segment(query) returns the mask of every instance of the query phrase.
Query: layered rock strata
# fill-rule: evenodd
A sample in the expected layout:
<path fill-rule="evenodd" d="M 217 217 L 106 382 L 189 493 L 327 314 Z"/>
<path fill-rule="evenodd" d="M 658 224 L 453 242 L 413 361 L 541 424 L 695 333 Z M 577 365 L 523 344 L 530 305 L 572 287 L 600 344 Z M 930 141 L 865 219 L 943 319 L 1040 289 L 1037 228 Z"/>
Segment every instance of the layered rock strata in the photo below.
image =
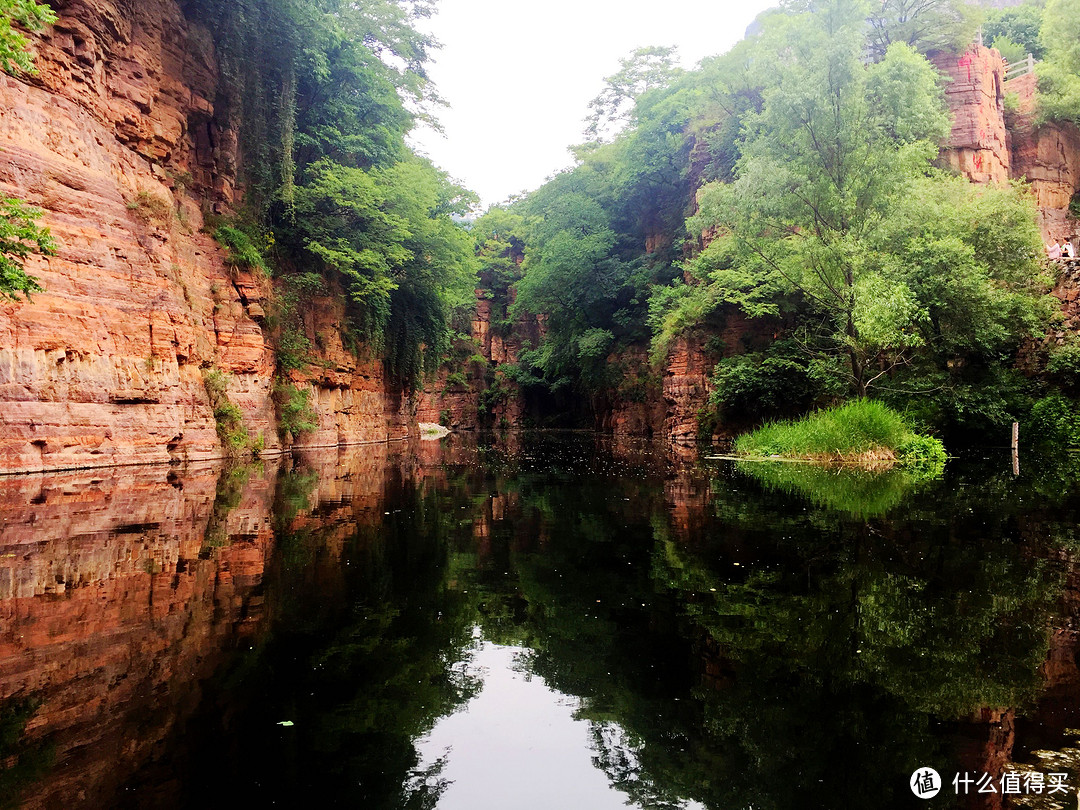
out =
<path fill-rule="evenodd" d="M 952 128 L 941 158 L 946 164 L 976 182 L 1006 182 L 1011 175 L 1011 160 L 1004 116 L 1004 80 L 1005 67 L 1000 52 L 977 44 L 962 55 L 942 54 L 934 58 L 934 63 L 945 77 L 945 97 L 952 119 Z"/>
<path fill-rule="evenodd" d="M 26 269 L 46 288 L 30 301 L 0 301 L 0 473 L 213 458 L 223 454 L 203 377 L 211 368 L 224 372 L 230 400 L 241 409 L 247 434 L 270 454 L 279 447 L 272 398 L 275 361 L 266 324 L 269 281 L 228 266 L 214 240 L 202 231 L 204 210 L 222 211 L 237 203 L 238 132 L 222 128 L 213 106 L 218 94 L 217 62 L 211 34 L 185 17 L 174 0 L 70 0 L 53 3 L 59 22 L 35 40 L 37 77 L 0 77 L 0 194 L 21 198 L 40 208 L 59 247 L 54 257 L 32 257 Z M 303 441 L 315 444 L 384 440 L 405 431 L 399 400 L 389 391 L 377 362 L 360 363 L 335 344 L 297 382 L 310 390 L 321 428 Z"/>

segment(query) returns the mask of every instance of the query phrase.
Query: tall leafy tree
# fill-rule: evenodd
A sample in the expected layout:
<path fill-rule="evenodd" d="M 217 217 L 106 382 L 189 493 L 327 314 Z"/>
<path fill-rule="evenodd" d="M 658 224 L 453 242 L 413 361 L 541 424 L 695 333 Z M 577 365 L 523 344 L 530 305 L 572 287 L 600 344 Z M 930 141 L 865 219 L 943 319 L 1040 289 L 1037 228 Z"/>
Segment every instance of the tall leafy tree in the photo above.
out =
<path fill-rule="evenodd" d="M 449 320 L 453 311 L 466 305 L 476 267 L 469 235 L 449 218 L 451 214 L 464 214 L 476 200 L 472 194 L 450 182 L 446 175 L 417 157 L 382 169 L 363 170 L 324 160 L 312 166 L 310 176 L 297 186 L 295 237 L 302 241 L 305 254 L 339 276 L 346 290 L 348 310 L 370 344 L 384 351 L 390 369 L 408 388 L 419 384 L 425 369 L 431 368 L 447 345 Z"/>
<path fill-rule="evenodd" d="M 907 45 L 893 44 L 879 63 L 863 65 L 865 6 L 848 0 L 832 0 L 800 16 L 797 25 L 780 30 L 773 43 L 775 83 L 765 90 L 763 111 L 750 116 L 736 183 L 706 187 L 700 195 L 702 212 L 690 223 L 694 229 L 719 228 L 731 234 L 726 260 L 732 269 L 714 279 L 718 299 L 739 302 L 750 314 L 778 313 L 774 285 L 785 287 L 802 298 L 815 316 L 802 319 L 804 345 L 824 357 L 839 358 L 851 392 L 859 396 L 934 352 L 942 363 L 968 353 L 986 357 L 1005 351 L 1038 322 L 1037 244 L 1031 208 L 1012 190 L 976 192 L 965 183 L 932 178 L 931 165 L 948 124 L 933 68 Z M 953 213 L 982 206 L 1001 209 L 989 221 Z M 936 210 L 941 218 L 931 221 L 926 211 Z"/>
<path fill-rule="evenodd" d="M 903 43 L 923 53 L 945 50 L 962 51 L 971 43 L 977 24 L 976 8 L 964 0 L 882 0 L 879 8 L 876 3 L 868 18 L 871 27 L 870 50 L 878 58 L 882 58 L 892 43 Z"/>
<path fill-rule="evenodd" d="M 800 16 L 800 25 L 785 27 L 774 46 L 775 83 L 765 91 L 763 112 L 750 116 L 736 185 L 710 189 L 705 194 L 727 194 L 728 219 L 724 223 L 736 236 L 746 261 L 766 275 L 776 274 L 805 295 L 826 316 L 828 344 L 846 355 L 853 392 L 863 395 L 874 375 L 869 372 L 870 362 L 886 344 L 898 360 L 914 345 L 906 337 L 906 324 L 917 308 L 905 290 L 895 289 L 886 305 L 879 296 L 883 284 L 868 266 L 868 241 L 911 173 L 927 167 L 936 154 L 936 141 L 944 135 L 947 119 L 932 67 L 905 45 L 894 45 L 878 65 L 863 66 L 865 4 L 848 0 L 832 0 Z"/>
<path fill-rule="evenodd" d="M 784 381 L 806 401 L 841 388 L 860 397 L 873 390 L 888 394 L 935 391 L 944 399 L 957 399 L 962 376 L 977 372 L 983 385 L 1003 368 L 1025 334 L 1037 333 L 1048 311 L 1038 257 L 1039 242 L 1030 201 L 1016 188 L 976 188 L 965 181 L 940 175 L 931 166 L 948 125 L 935 70 L 908 45 L 893 44 L 879 62 L 865 64 L 865 6 L 837 0 L 798 14 L 766 19 L 757 51 L 775 77 L 762 91 L 762 110 L 744 116 L 746 128 L 734 184 L 707 184 L 698 195 L 699 212 L 687 222 L 691 232 L 715 234 L 708 248 L 686 265 L 693 283 L 654 294 L 652 317 L 660 353 L 670 335 L 703 319 L 712 309 L 735 305 L 752 317 L 772 316 L 787 322 L 803 360 L 788 342 L 763 356 L 773 371 L 784 369 Z M 719 403 L 726 406 L 761 387 L 760 367 L 728 362 L 717 376 Z M 969 419 L 983 406 L 966 405 Z"/>
<path fill-rule="evenodd" d="M 602 385 L 607 356 L 614 344 L 613 319 L 630 277 L 631 268 L 616 256 L 617 234 L 612 230 L 607 212 L 593 197 L 574 189 L 574 177 L 568 174 L 562 182 L 553 183 L 544 191 L 550 191 L 531 200 L 529 208 L 536 213 L 531 222 L 522 279 L 517 286 L 517 297 L 512 312 L 532 312 L 546 316 L 547 333 L 533 360 L 553 386 L 559 387 L 582 379 L 590 389 Z"/>
<path fill-rule="evenodd" d="M 1076 0 L 1048 0 L 1043 16 L 1041 39 L 1046 51 L 1046 60 L 1038 66 L 1039 95 L 1038 100 L 1040 116 L 1044 119 L 1080 122 L 1080 2 Z"/>
<path fill-rule="evenodd" d="M 310 0 L 248 0 L 227 4 L 188 0 L 195 14 L 216 24 L 228 99 L 217 106 L 244 134 L 247 215 L 257 227 L 274 230 L 277 274 L 301 281 L 316 271 L 343 289 L 353 334 L 360 334 L 385 360 L 388 370 L 407 388 L 416 387 L 448 341 L 449 317 L 468 300 L 473 286 L 474 257 L 470 237 L 455 221 L 477 203 L 475 197 L 411 151 L 404 138 L 418 119 L 431 119 L 439 101 L 425 70 L 436 42 L 417 29 L 417 21 L 433 12 L 429 0 Z"/>
<path fill-rule="evenodd" d="M 650 91 L 662 88 L 670 84 L 681 72 L 677 65 L 677 49 L 673 47 L 650 46 L 636 49 L 627 57 L 621 58 L 619 71 L 605 78 L 605 88 L 588 104 L 592 112 L 587 119 L 586 136 L 591 140 L 601 140 L 613 130 L 626 124 L 637 100 Z"/>
<path fill-rule="evenodd" d="M 1040 35 L 1043 11 L 1041 6 L 1031 2 L 1027 2 L 1022 5 L 1006 8 L 987 10 L 987 14 L 982 26 L 984 42 L 992 43 L 996 48 L 998 41 L 1015 43 L 1022 56 L 1031 53 L 1035 59 L 1044 59 L 1045 52 Z"/>

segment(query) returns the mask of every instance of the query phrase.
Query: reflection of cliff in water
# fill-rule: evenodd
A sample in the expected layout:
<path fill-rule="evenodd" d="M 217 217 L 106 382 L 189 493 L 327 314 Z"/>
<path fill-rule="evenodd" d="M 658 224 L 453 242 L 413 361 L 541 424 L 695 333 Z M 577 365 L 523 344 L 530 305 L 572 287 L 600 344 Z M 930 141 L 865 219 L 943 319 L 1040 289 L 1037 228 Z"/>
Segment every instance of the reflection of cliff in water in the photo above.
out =
<path fill-rule="evenodd" d="M 420 743 L 439 718 L 468 708 L 483 679 L 471 662 L 483 643 L 514 646 L 526 674 L 572 700 L 576 717 L 592 725 L 591 760 L 614 788 L 639 807 L 677 807 L 692 799 L 707 807 L 890 807 L 907 801 L 907 779 L 916 766 L 1001 773 L 1039 747 L 1064 748 L 1063 729 L 1080 726 L 1077 659 L 1076 491 L 1049 478 L 956 464 L 945 480 L 901 492 L 883 515 L 759 481 L 731 466 L 701 467 L 673 461 L 665 447 L 564 436 L 515 435 L 301 454 L 278 465 L 238 469 L 144 470 L 0 480 L 0 510 L 5 519 L 0 564 L 0 746 L 0 788 L 18 782 L 26 806 L 200 806 L 210 794 L 218 804 L 346 803 L 367 808 L 434 807 L 447 787 L 446 759 L 421 757 Z"/>
<path fill-rule="evenodd" d="M 124 774 L 146 760 L 199 700 L 200 681 L 212 672 L 222 651 L 252 634 L 263 610 L 259 591 L 265 558 L 273 543 L 269 519 L 274 479 L 253 478 L 228 510 L 216 506 L 219 469 L 205 466 L 178 477 L 161 468 L 0 479 L 0 713 L 16 716 L 20 707 L 34 707 L 21 723 L 26 733 L 22 740 L 9 739 L 9 778 L 46 747 L 53 764 L 45 781 L 36 781 L 41 766 L 20 780 L 25 807 L 107 806 Z M 216 516 L 224 539 L 221 549 L 206 548 L 207 527 Z"/>

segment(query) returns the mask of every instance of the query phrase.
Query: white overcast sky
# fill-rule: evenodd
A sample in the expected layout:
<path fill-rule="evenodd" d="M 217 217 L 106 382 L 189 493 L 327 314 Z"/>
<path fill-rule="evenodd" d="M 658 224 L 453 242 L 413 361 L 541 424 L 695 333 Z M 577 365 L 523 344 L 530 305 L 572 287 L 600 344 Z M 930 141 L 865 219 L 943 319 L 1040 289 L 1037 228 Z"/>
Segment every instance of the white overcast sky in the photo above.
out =
<path fill-rule="evenodd" d="M 548 176 L 572 163 L 567 146 L 581 142 L 588 102 L 602 90 L 604 77 L 617 72 L 620 59 L 642 45 L 678 46 L 683 67 L 691 67 L 704 57 L 725 52 L 742 37 L 748 24 L 764 9 L 777 4 L 778 0 L 647 0 L 440 0 L 436 16 L 418 26 L 431 32 L 443 45 L 429 71 L 442 97 L 451 105 L 439 114 L 446 138 L 426 129 L 417 130 L 411 141 L 454 178 L 480 194 L 485 206 L 541 185 Z"/>

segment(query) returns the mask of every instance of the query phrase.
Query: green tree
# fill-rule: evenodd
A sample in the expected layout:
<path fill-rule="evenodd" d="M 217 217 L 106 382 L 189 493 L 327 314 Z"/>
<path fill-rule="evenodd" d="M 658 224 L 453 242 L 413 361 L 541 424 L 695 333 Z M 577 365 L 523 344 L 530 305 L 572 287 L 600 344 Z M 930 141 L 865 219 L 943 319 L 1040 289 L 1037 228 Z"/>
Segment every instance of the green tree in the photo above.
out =
<path fill-rule="evenodd" d="M 900 363 L 919 342 L 910 327 L 919 309 L 910 291 L 889 285 L 870 265 L 869 241 L 911 175 L 928 167 L 948 123 L 933 67 L 905 45 L 893 45 L 880 63 L 863 67 L 865 7 L 860 3 L 837 0 L 802 16 L 802 24 L 783 32 L 775 63 L 776 83 L 765 91 L 763 112 L 751 116 L 735 185 L 707 187 L 702 196 L 720 195 L 718 211 L 726 207 L 729 214 L 718 221 L 694 220 L 693 228 L 726 227 L 735 235 L 742 263 L 767 282 L 775 275 L 806 297 L 825 318 L 820 340 L 847 357 L 851 389 L 862 396 L 879 372 L 869 372 L 870 361 L 886 351 L 891 365 Z"/>
<path fill-rule="evenodd" d="M 31 253 L 55 254 L 56 245 L 47 227 L 39 227 L 37 223 L 42 211 L 26 205 L 23 201 L 12 198 L 0 199 L 0 299 L 5 298 L 17 299 L 20 292 L 28 299 L 31 293 L 43 290 L 37 280 L 24 271 L 24 262 Z"/>
<path fill-rule="evenodd" d="M 479 285 L 491 299 L 492 311 L 491 320 L 493 328 L 503 331 L 509 327 L 508 310 L 511 300 L 511 289 L 521 279 L 525 245 L 525 219 L 519 212 L 495 205 L 474 222 L 470 230 L 476 245 Z"/>
<path fill-rule="evenodd" d="M 418 385 L 425 369 L 431 369 L 448 343 L 448 325 L 452 312 L 468 304 L 476 267 L 469 235 L 449 219 L 451 214 L 464 214 L 476 197 L 449 181 L 446 175 L 418 157 L 383 169 L 363 170 L 323 160 L 313 165 L 309 176 L 296 188 L 296 222 L 294 232 L 308 254 L 340 277 L 346 289 L 349 314 L 373 347 L 383 349 L 390 370 L 409 388 Z"/>
<path fill-rule="evenodd" d="M 292 348 L 308 340 L 290 329 L 299 322 L 297 289 L 315 289 L 309 278 L 313 271 L 336 283 L 323 286 L 323 292 L 344 291 L 349 318 L 344 344 L 355 347 L 358 334 L 383 359 L 390 374 L 406 388 L 415 388 L 448 342 L 449 319 L 470 302 L 475 266 L 471 238 L 457 222 L 477 200 L 408 148 L 404 137 L 419 119 L 431 121 L 439 100 L 425 70 L 436 43 L 416 25 L 433 10 L 429 0 L 375 0 L 361 4 L 347 0 L 256 0 L 225 4 L 189 0 L 193 15 L 215 30 L 222 66 L 224 101 L 216 106 L 223 125 L 243 132 L 246 219 L 276 235 L 272 258 L 285 311 L 290 311 L 289 326 L 281 329 L 279 356 L 303 363 Z"/>
<path fill-rule="evenodd" d="M 629 56 L 621 59 L 619 72 L 605 78 L 606 88 L 588 104 L 592 112 L 587 119 L 586 135 L 589 140 L 599 140 L 628 121 L 636 101 L 650 91 L 669 85 L 681 72 L 676 63 L 677 59 L 676 47 L 649 46 L 635 49 Z"/>
<path fill-rule="evenodd" d="M 1022 5 L 999 9 L 988 9 L 983 24 L 983 38 L 985 42 L 994 43 L 1000 38 L 1010 41 L 1019 46 L 1022 56 L 1031 53 L 1035 59 L 1043 59 L 1045 54 L 1040 32 L 1042 21 L 1042 7 L 1028 1 Z"/>
<path fill-rule="evenodd" d="M 1044 119 L 1080 122 L 1080 0 L 1048 0 L 1043 16 L 1041 38 L 1047 57 L 1037 68 L 1039 94 L 1038 99 L 1040 117 Z"/>
<path fill-rule="evenodd" d="M 0 67 L 7 73 L 15 75 L 21 72 L 34 74 L 33 58 L 27 50 L 29 42 L 24 34 L 13 27 L 13 23 L 28 31 L 35 32 L 51 25 L 57 20 L 56 15 L 47 4 L 38 3 L 33 0 L 0 0 Z"/>
<path fill-rule="evenodd" d="M 975 6 L 963 0 L 884 0 L 868 17 L 871 28 L 870 49 L 877 59 L 883 57 L 893 43 L 903 43 L 923 53 L 942 50 L 962 53 L 971 43 L 977 27 L 977 15 Z"/>
<path fill-rule="evenodd" d="M 531 217 L 522 278 L 517 287 L 517 298 L 510 313 L 530 312 L 545 315 L 547 327 L 543 342 L 529 358 L 554 389 L 581 381 L 587 391 L 594 392 L 606 384 L 607 357 L 615 344 L 620 308 L 632 294 L 634 265 L 620 260 L 617 249 L 618 235 L 611 227 L 609 213 L 581 184 L 582 177 L 568 174 L 546 186 L 543 192 L 530 199 L 526 209 L 535 214 Z"/>
<path fill-rule="evenodd" d="M 707 272 L 713 300 L 737 303 L 750 315 L 781 314 L 783 301 L 775 289 L 784 286 L 810 309 L 801 316 L 800 340 L 819 359 L 845 358 L 847 384 L 858 397 L 923 360 L 943 369 L 952 361 L 996 361 L 1015 348 L 1021 336 L 1037 329 L 1043 314 L 1033 212 L 1018 190 L 976 189 L 964 181 L 935 176 L 930 168 L 947 125 L 934 68 L 906 45 L 893 44 L 880 62 L 863 67 L 862 4 L 838 1 L 804 15 L 778 39 L 775 84 L 765 90 L 762 113 L 751 115 L 735 184 L 706 186 L 699 196 L 701 211 L 689 224 L 694 231 L 721 229 L 732 235 L 713 250 L 717 260 Z"/>
<path fill-rule="evenodd" d="M 20 292 L 29 299 L 30 293 L 43 290 L 36 280 L 24 271 L 25 260 L 31 253 L 54 254 L 56 246 L 47 228 L 41 228 L 36 224 L 42 212 L 15 198 L 0 198 L 0 298 L 17 298 Z M 37 31 L 55 22 L 56 16 L 47 5 L 27 0 L 0 0 L 0 68 L 13 76 L 21 72 L 34 74 L 33 57 L 27 50 L 29 43 L 24 34 L 12 27 L 13 23 L 29 31 Z"/>

